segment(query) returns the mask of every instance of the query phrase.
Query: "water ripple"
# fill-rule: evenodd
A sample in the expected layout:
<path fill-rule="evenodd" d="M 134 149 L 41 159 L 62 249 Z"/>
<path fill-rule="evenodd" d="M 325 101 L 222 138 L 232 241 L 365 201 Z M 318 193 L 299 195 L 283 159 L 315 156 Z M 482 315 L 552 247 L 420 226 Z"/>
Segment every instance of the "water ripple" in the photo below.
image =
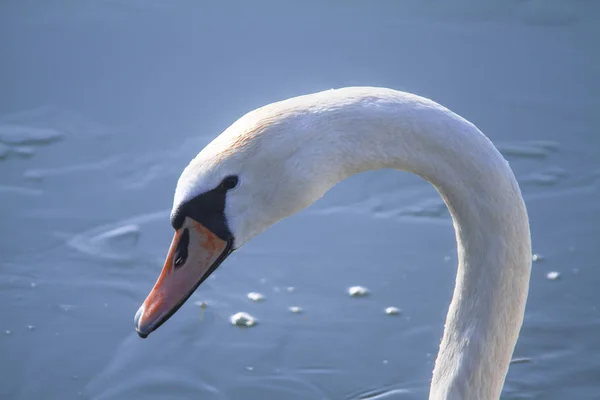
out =
<path fill-rule="evenodd" d="M 140 237 L 143 225 L 158 220 L 164 219 L 168 217 L 170 211 L 158 211 L 140 215 L 132 218 L 106 225 L 101 226 L 74 236 L 66 243 L 71 247 L 85 254 L 104 259 L 119 261 L 130 261 L 134 256 L 133 251 Z"/>

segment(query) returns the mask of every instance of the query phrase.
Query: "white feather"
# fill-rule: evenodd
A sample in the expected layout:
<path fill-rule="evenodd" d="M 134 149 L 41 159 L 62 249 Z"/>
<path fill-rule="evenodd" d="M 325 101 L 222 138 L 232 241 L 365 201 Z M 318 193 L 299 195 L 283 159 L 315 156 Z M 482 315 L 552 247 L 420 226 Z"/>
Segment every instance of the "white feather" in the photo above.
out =
<path fill-rule="evenodd" d="M 456 283 L 432 380 L 430 399 L 498 399 L 521 326 L 528 292 L 531 263 L 531 247 L 528 217 L 518 184 L 508 164 L 489 140 L 471 123 L 435 102 L 415 95 L 384 88 L 352 87 L 306 95 L 267 105 L 243 116 L 199 153 L 182 174 L 176 190 L 174 206 L 216 186 L 226 175 L 237 174 L 241 183 L 226 196 L 226 217 L 238 248 L 272 224 L 308 206 L 338 182 L 355 173 L 380 168 L 395 168 L 416 173 L 431 182 L 445 201 L 453 218 L 459 257 Z"/>

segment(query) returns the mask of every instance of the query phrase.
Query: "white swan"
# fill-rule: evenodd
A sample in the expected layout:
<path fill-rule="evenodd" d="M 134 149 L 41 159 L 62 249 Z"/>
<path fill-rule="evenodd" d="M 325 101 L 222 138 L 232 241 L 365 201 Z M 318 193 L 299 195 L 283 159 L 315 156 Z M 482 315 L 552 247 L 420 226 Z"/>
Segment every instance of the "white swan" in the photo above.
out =
<path fill-rule="evenodd" d="M 433 101 L 414 95 L 384 88 L 352 87 L 306 95 L 271 104 L 250 112 L 233 124 L 198 154 L 181 175 L 176 189 L 171 222 L 176 231 L 161 275 L 135 317 L 135 329 L 144 338 L 169 318 L 202 282 L 230 253 L 276 222 L 310 205 L 338 182 L 355 173 L 382 168 L 394 168 L 414 172 L 432 183 L 448 206 L 455 228 L 458 251 L 457 277 L 431 384 L 430 399 L 498 399 L 501 391 L 524 316 L 531 266 L 531 245 L 527 211 L 516 180 L 508 164 L 490 141 L 471 123 Z"/>

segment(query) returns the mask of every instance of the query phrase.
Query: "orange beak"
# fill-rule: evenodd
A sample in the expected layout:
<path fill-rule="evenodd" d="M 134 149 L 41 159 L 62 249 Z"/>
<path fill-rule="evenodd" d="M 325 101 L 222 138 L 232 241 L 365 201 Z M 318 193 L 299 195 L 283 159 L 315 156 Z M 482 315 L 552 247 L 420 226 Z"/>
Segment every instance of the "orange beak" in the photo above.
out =
<path fill-rule="evenodd" d="M 199 223 L 187 216 L 182 226 L 176 231 L 172 242 L 162 271 L 156 283 L 144 302 L 137 312 L 134 320 L 135 328 L 139 336 L 144 338 L 165 322 L 180 308 L 196 289 L 219 265 L 231 252 L 231 241 L 223 240 Z"/>

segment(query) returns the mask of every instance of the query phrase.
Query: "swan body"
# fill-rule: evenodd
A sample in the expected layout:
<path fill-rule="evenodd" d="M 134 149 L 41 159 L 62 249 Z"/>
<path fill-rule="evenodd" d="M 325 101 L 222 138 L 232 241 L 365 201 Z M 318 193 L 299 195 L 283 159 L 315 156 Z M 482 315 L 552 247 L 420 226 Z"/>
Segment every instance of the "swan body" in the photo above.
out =
<path fill-rule="evenodd" d="M 394 168 L 415 173 L 427 180 L 439 191 L 451 214 L 456 235 L 458 262 L 456 281 L 431 382 L 430 399 L 462 399 L 485 400 L 499 398 L 523 319 L 528 292 L 531 263 L 530 233 L 527 212 L 518 184 L 510 167 L 488 138 L 471 123 L 444 107 L 426 98 L 385 88 L 351 87 L 301 96 L 270 104 L 250 112 L 239 119 L 203 149 L 184 170 L 177 184 L 171 220 L 176 232 L 163 270 L 156 284 L 136 315 L 135 326 L 140 336 L 145 337 L 170 317 L 209 274 L 233 251 L 276 222 L 312 204 L 338 182 L 358 172 L 383 168 Z"/>

